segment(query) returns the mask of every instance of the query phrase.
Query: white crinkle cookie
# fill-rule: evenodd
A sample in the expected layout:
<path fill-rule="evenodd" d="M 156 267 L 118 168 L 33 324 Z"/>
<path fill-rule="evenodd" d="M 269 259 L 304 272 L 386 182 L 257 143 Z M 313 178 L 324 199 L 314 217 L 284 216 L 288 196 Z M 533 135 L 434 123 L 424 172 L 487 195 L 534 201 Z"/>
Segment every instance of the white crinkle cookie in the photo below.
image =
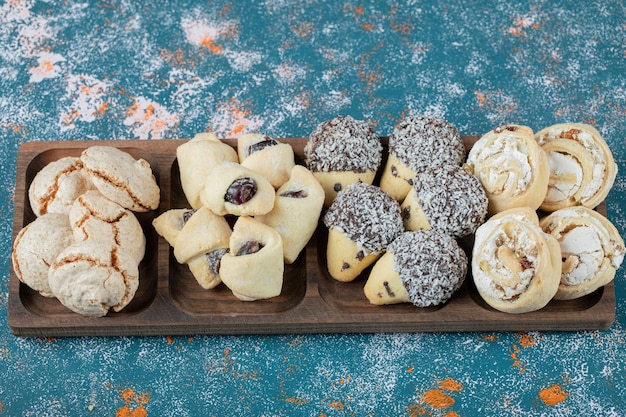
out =
<path fill-rule="evenodd" d="M 132 300 L 139 285 L 139 275 L 137 262 L 124 251 L 101 242 L 90 240 L 71 245 L 61 252 L 50 268 L 48 278 L 52 292 L 64 306 L 75 312 L 85 316 L 94 317 L 101 317 L 106 315 L 110 309 L 117 312 L 121 310 Z"/>
<path fill-rule="evenodd" d="M 40 216 L 47 213 L 62 213 L 67 214 L 74 200 L 80 195 L 94 187 L 89 177 L 83 169 L 83 165 L 79 158 L 68 156 L 59 159 L 50 163 L 41 169 L 35 176 L 29 187 L 29 199 L 31 207 L 35 215 Z"/>
<path fill-rule="evenodd" d="M 160 201 L 160 190 L 149 163 L 143 159 L 136 160 L 128 153 L 112 146 L 91 146 L 83 151 L 80 157 L 86 171 L 89 175 L 95 186 L 101 193 L 111 200 L 130 210 L 138 212 L 144 212 L 156 209 Z"/>
<path fill-rule="evenodd" d="M 80 196 L 74 203 L 69 213 L 69 219 L 73 232 L 74 237 L 77 242 L 89 240 L 97 240 L 111 246 L 117 246 L 131 255 L 138 265 L 142 259 L 145 253 L 146 240 L 140 223 L 131 211 L 110 200 L 97 191 L 93 190 Z"/>
<path fill-rule="evenodd" d="M 72 232 L 67 215 L 56 213 L 50 213 L 40 216 L 22 229 L 17 235 L 13 244 L 12 256 L 13 268 L 19 280 L 44 296 L 53 297 L 48 281 L 48 269 L 59 253 L 73 243 Z"/>

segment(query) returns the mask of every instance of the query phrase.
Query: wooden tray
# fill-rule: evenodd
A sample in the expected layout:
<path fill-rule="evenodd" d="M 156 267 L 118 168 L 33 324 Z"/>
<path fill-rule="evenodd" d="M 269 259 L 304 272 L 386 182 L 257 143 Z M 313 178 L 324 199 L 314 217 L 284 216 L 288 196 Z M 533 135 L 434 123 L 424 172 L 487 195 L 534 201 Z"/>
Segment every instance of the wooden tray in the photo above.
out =
<path fill-rule="evenodd" d="M 445 305 L 431 308 L 420 308 L 408 304 L 384 306 L 371 306 L 362 292 L 366 274 L 349 283 L 337 282 L 329 276 L 325 264 L 326 231 L 321 226 L 297 261 L 285 267 L 283 294 L 273 299 L 251 302 L 238 301 L 223 284 L 212 290 L 203 290 L 195 281 L 187 267 L 178 265 L 167 242 L 158 236 L 150 224 L 158 213 L 173 208 L 188 207 L 181 188 L 175 149 L 186 140 L 124 140 L 113 141 L 30 142 L 22 145 L 18 153 L 14 211 L 13 237 L 35 217 L 28 202 L 28 188 L 36 173 L 48 163 L 65 155 L 79 155 L 82 150 L 94 144 L 116 146 L 150 163 L 161 188 L 161 205 L 157 211 L 138 215 L 147 239 L 146 255 L 140 266 L 140 286 L 133 301 L 123 311 L 100 318 L 86 318 L 69 311 L 56 300 L 43 297 L 19 282 L 12 269 L 10 274 L 8 316 L 9 327 L 15 335 L 44 337 L 71 336 L 230 334 L 258 334 L 372 332 L 542 331 L 554 331 L 600 329 L 609 327 L 615 318 L 615 295 L 612 283 L 581 299 L 569 301 L 553 301 L 539 311 L 518 315 L 499 312 L 486 305 L 478 295 L 469 276 L 459 292 Z M 306 138 L 280 139 L 292 145 L 301 162 Z M 475 142 L 476 137 L 464 137 L 467 149 Z M 235 140 L 225 140 L 229 145 L 236 146 Z M 468 251 L 472 244 L 465 241 Z"/>

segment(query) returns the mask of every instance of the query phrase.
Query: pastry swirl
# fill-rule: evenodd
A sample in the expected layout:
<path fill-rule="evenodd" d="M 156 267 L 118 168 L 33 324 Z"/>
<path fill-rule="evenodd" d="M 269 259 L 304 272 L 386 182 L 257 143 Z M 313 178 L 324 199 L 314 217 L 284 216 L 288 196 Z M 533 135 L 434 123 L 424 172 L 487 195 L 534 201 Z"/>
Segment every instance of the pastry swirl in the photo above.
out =
<path fill-rule="evenodd" d="M 541 220 L 540 225 L 544 232 L 548 233 L 557 239 L 561 248 L 562 268 L 560 284 L 555 299 L 574 299 L 589 294 L 612 281 L 623 260 L 625 251 L 624 242 L 614 225 L 606 218 L 595 211 L 582 206 L 576 206 L 556 211 Z"/>
<path fill-rule="evenodd" d="M 547 156 L 535 140 L 531 128 L 524 126 L 510 124 L 496 128 L 481 137 L 469 152 L 466 165 L 478 178 L 486 191 L 489 202 L 489 213 L 494 214 L 514 207 L 529 207 L 534 210 L 539 208 L 546 194 L 548 186 L 549 169 Z"/>
<path fill-rule="evenodd" d="M 580 205 L 590 208 L 595 208 L 603 201 L 612 187 L 617 173 L 617 166 L 614 161 L 611 151 L 601 134 L 592 126 L 580 123 L 564 123 L 547 127 L 536 134 L 535 138 L 547 155 L 550 168 L 548 191 L 544 200 L 541 205 L 541 209 L 547 211 L 555 211 L 562 208 Z"/>
<path fill-rule="evenodd" d="M 561 271 L 560 248 L 556 239 L 541 230 L 536 212 L 528 208 L 517 208 L 502 212 L 494 216 L 477 229 L 472 256 L 472 274 L 477 291 L 487 304 L 498 310 L 511 313 L 522 313 L 537 310 L 545 306 L 555 296 L 559 284 Z"/>

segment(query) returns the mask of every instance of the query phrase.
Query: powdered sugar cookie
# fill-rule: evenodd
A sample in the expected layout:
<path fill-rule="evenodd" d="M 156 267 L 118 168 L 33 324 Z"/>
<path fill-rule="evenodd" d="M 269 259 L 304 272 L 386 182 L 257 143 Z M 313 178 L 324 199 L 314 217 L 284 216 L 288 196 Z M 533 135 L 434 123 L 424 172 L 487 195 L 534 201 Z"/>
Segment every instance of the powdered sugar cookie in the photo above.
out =
<path fill-rule="evenodd" d="M 149 163 L 141 158 L 137 160 L 127 153 L 117 148 L 109 146 L 92 146 L 83 151 L 80 158 L 86 171 L 97 189 L 105 196 L 123 207 L 136 212 L 146 212 L 157 208 L 160 201 L 160 191 Z"/>

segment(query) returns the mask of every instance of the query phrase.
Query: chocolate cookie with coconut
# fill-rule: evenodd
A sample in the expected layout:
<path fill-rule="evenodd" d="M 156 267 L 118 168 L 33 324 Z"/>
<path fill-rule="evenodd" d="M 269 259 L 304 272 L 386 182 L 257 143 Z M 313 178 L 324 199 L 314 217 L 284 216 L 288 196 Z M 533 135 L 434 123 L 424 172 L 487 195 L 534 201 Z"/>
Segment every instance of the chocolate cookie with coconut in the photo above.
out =
<path fill-rule="evenodd" d="M 422 230 L 403 232 L 388 246 L 387 251 L 375 264 L 364 287 L 364 292 L 371 304 L 382 305 L 409 302 L 420 307 L 436 306 L 445 303 L 462 285 L 466 276 L 468 268 L 468 259 L 465 253 L 454 238 L 438 230 Z"/>
<path fill-rule="evenodd" d="M 452 165 L 448 165 L 426 169 L 411 180 L 411 189 L 401 205 L 402 214 L 404 225 L 406 230 L 437 229 L 456 238 L 460 238 L 470 235 L 484 222 L 487 214 L 488 200 L 484 190 L 476 177 L 463 167 Z"/>
<path fill-rule="evenodd" d="M 465 155 L 465 149 L 459 133 L 455 126 L 447 121 L 437 117 L 419 116 L 412 116 L 401 119 L 395 126 L 389 138 L 389 155 L 381 179 L 380 188 L 398 201 L 403 201 L 411 187 L 410 182 L 424 168 L 446 165 L 460 165 Z"/>
<path fill-rule="evenodd" d="M 357 120 L 349 116 L 339 116 L 333 119 L 320 123 L 310 135 L 304 149 L 305 163 L 323 187 L 325 194 L 325 205 L 329 207 L 337 194 L 348 185 L 359 181 L 368 184 L 372 184 L 382 160 L 382 145 L 377 135 L 373 124 L 369 121 Z"/>
<path fill-rule="evenodd" d="M 377 260 L 383 253 L 391 242 L 404 230 L 399 205 L 396 201 L 378 187 L 373 185 L 359 182 L 349 185 L 339 193 L 324 216 L 324 223 L 329 230 L 327 246 L 327 264 L 330 275 L 338 281 L 347 282 L 354 280 L 362 271 Z"/>

